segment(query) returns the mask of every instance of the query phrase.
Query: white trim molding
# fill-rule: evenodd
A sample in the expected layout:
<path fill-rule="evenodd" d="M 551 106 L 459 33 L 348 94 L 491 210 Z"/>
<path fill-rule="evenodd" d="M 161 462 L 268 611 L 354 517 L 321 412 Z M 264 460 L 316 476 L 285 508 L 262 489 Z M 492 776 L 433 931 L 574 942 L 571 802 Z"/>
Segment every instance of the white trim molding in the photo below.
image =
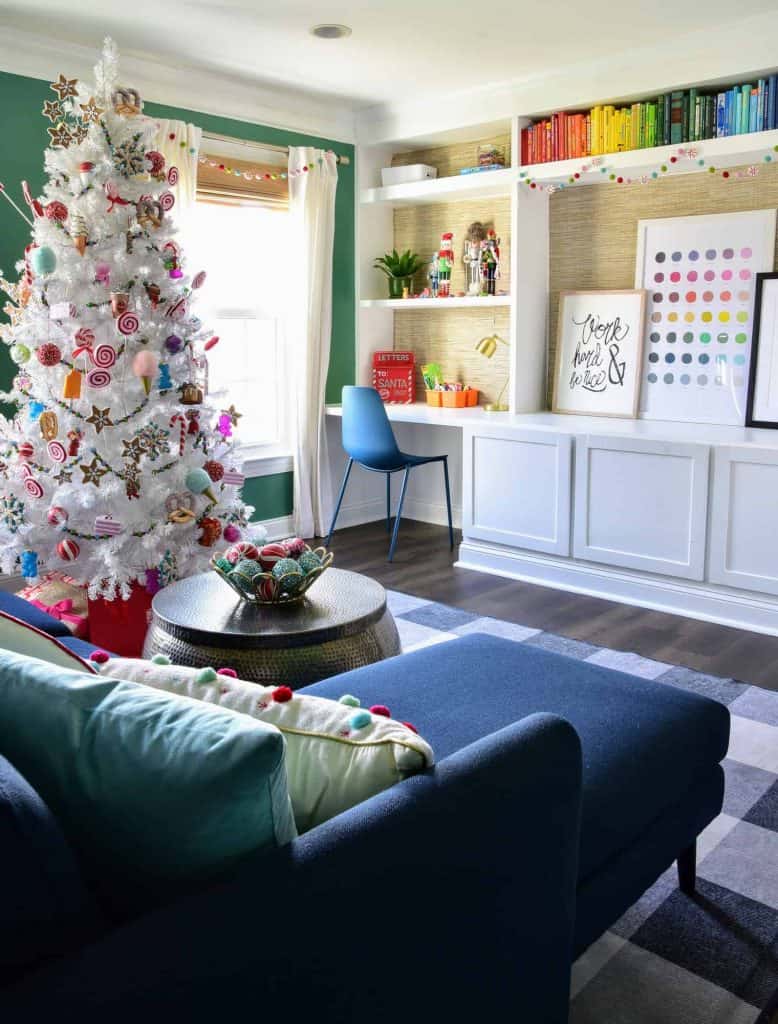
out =
<path fill-rule="evenodd" d="M 538 585 L 717 623 L 728 626 L 778 636 L 778 600 L 714 585 L 664 577 L 587 563 L 566 558 L 556 558 L 484 543 L 465 541 L 460 546 L 456 567 L 492 574 Z"/>
<path fill-rule="evenodd" d="M 336 141 L 353 142 L 355 137 L 354 113 L 350 105 L 327 96 L 260 83 L 245 77 L 218 74 L 195 66 L 180 65 L 126 51 L 120 53 L 122 76 L 136 88 L 144 99 L 201 113 L 231 118 L 265 126 L 291 130 Z M 0 22 L 3 44 L 0 54 L 0 70 L 52 82 L 62 70 L 87 82 L 93 79 L 93 68 L 100 56 L 100 42 L 93 47 L 31 33 L 5 25 Z"/>

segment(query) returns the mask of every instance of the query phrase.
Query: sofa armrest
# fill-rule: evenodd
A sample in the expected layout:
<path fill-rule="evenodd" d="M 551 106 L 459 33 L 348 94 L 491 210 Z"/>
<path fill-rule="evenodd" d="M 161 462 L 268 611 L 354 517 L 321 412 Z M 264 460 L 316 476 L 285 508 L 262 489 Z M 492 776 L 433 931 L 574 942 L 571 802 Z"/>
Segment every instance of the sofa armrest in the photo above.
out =
<path fill-rule="evenodd" d="M 126 925 L 65 961 L 33 974 L 5 995 L 6 1007 L 35 1019 L 34 1010 L 80 1020 L 190 1020 L 235 1019 L 238 1012 L 278 1013 L 289 1019 L 395 1024 L 406 1000 L 414 1015 L 435 1021 L 512 1020 L 549 1024 L 566 1022 L 577 872 L 581 784 L 581 745 L 571 725 L 554 716 L 536 713 L 470 745 L 423 774 L 410 778 L 308 833 L 286 847 L 242 865 L 230 880 Z"/>

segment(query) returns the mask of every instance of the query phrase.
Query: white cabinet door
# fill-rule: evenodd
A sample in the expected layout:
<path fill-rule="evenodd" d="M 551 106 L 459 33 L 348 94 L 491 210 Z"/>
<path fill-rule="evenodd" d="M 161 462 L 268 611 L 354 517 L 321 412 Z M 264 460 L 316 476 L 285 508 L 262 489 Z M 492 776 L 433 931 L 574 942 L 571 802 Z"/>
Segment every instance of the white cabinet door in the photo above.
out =
<path fill-rule="evenodd" d="M 463 531 L 465 539 L 478 539 L 551 554 L 570 555 L 570 519 L 572 439 L 569 435 L 548 431 L 493 428 L 489 426 L 463 429 Z"/>
<path fill-rule="evenodd" d="M 703 579 L 704 570 L 708 483 L 709 447 L 701 444 L 635 439 L 605 435 L 590 435 L 576 438 L 576 486 L 574 520 L 574 555 L 581 559 L 697 580 Z"/>
<path fill-rule="evenodd" d="M 778 595 L 778 450 L 758 448 L 722 446 L 715 450 L 714 463 L 709 577 L 712 582 Z"/>

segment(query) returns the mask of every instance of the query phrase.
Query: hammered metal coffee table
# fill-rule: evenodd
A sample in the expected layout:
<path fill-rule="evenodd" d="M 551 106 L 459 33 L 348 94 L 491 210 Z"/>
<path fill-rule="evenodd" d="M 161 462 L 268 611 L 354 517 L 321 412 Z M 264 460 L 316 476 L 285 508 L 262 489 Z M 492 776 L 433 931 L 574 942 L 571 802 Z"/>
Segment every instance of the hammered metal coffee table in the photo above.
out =
<path fill-rule="evenodd" d="M 386 592 L 378 582 L 357 573 L 330 568 L 320 577 L 300 603 L 289 606 L 261 607 L 244 602 L 213 572 L 194 576 L 166 587 L 153 598 L 151 623 L 142 654 L 148 659 L 155 654 L 166 654 L 173 663 L 194 667 L 233 668 L 241 678 L 265 684 L 284 684 L 294 688 L 401 653 L 397 627 L 386 603 Z"/>

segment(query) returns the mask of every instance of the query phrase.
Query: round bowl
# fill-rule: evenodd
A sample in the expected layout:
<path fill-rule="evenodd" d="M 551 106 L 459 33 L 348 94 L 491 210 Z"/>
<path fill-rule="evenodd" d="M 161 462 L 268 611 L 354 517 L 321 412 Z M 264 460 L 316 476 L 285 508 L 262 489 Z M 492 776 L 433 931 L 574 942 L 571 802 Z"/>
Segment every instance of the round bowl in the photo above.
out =
<path fill-rule="evenodd" d="M 312 549 L 306 544 L 306 551 L 312 551 L 321 559 L 321 564 L 303 576 L 301 582 L 292 590 L 286 590 L 283 584 L 296 574 L 288 573 L 276 578 L 271 572 L 262 571 L 250 578 L 241 574 L 227 573 L 216 563 L 224 555 L 216 552 L 212 557 L 210 563 L 212 570 L 232 588 L 243 601 L 257 605 L 268 606 L 286 605 L 300 602 L 312 585 L 332 563 L 334 556 L 323 547 Z"/>

